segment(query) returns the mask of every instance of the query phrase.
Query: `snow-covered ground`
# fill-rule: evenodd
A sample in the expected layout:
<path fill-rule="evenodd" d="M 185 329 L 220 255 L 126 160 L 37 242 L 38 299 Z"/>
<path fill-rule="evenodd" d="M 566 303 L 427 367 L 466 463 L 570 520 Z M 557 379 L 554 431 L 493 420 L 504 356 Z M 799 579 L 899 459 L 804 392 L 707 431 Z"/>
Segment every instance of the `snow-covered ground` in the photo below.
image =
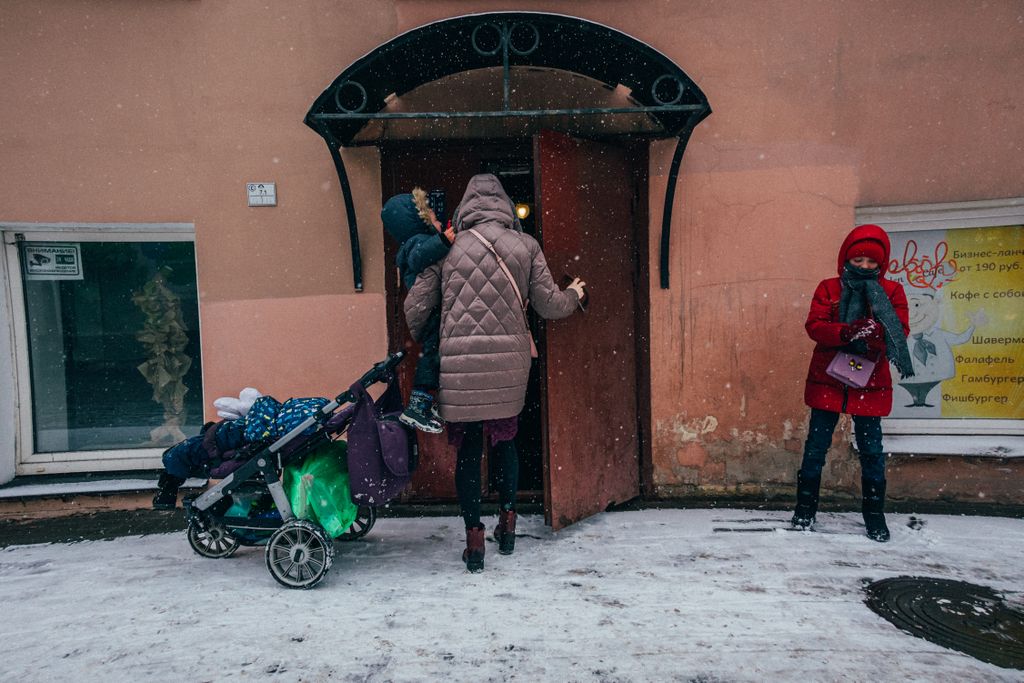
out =
<path fill-rule="evenodd" d="M 888 515 L 893 541 L 880 545 L 863 536 L 858 514 L 820 514 L 820 533 L 782 531 L 787 513 L 728 510 L 651 510 L 604 514 L 557 533 L 548 532 L 539 518 L 521 519 L 516 554 L 501 557 L 488 542 L 487 569 L 481 574 L 466 574 L 459 559 L 464 540 L 456 518 L 383 519 L 363 541 L 338 545 L 333 569 L 324 582 L 311 591 L 284 590 L 266 572 L 262 548 L 242 548 L 232 559 L 208 560 L 193 554 L 182 533 L 69 544 L 18 546 L 0 550 L 0 681 L 201 681 L 205 680 L 354 681 L 1023 681 L 1024 671 L 998 668 L 903 633 L 863 606 L 862 582 L 906 574 L 950 578 L 988 585 L 1020 604 L 1024 583 L 1024 519 L 930 516 L 919 530 L 908 528 L 906 515 Z"/>

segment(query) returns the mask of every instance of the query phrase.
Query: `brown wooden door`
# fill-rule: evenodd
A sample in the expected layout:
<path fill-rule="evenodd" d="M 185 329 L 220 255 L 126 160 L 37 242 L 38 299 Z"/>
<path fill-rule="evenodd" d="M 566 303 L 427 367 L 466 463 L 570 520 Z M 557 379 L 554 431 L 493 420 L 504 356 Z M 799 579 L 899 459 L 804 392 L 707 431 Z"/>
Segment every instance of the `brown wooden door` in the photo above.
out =
<path fill-rule="evenodd" d="M 547 434 L 547 456 L 545 460 L 545 513 L 547 522 L 556 530 L 639 495 L 640 445 L 638 436 L 635 295 L 637 262 L 634 215 L 636 187 L 633 155 L 621 148 L 546 130 L 534 139 L 534 156 L 538 217 L 544 253 L 557 283 L 565 275 L 578 275 L 587 282 L 590 300 L 587 312 L 545 324 L 543 361 L 546 384 L 544 394 Z"/>

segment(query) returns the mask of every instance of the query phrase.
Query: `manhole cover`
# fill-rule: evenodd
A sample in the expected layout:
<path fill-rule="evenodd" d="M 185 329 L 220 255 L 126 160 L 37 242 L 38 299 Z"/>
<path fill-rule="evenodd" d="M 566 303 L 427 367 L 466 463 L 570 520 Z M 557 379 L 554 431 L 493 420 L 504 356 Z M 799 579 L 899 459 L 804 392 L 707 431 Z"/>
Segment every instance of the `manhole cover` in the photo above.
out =
<path fill-rule="evenodd" d="M 962 652 L 983 661 L 1007 668 L 1024 669 L 1024 612 L 1009 606 L 1001 595 L 989 588 L 960 581 L 920 577 L 897 577 L 874 582 L 866 587 L 866 603 L 872 610 L 904 631 L 942 646 Z"/>

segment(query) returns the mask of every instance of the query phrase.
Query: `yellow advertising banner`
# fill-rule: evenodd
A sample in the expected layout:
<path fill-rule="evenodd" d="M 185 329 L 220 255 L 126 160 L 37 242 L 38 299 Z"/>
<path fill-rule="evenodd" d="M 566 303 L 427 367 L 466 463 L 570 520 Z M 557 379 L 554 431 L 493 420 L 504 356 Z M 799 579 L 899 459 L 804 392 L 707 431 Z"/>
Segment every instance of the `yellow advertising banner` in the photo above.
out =
<path fill-rule="evenodd" d="M 907 339 L 916 375 L 899 382 L 895 388 L 892 418 L 961 418 L 1024 419 L 1024 226 L 1003 226 L 889 233 L 892 244 L 889 276 L 903 284 L 910 307 L 910 335 Z"/>

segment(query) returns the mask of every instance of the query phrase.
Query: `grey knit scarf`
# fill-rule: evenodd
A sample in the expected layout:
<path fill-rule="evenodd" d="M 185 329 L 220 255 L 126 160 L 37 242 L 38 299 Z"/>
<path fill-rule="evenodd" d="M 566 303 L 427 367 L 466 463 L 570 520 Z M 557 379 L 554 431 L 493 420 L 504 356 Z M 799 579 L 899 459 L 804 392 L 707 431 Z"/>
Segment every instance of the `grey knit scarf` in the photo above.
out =
<path fill-rule="evenodd" d="M 880 269 L 862 269 L 847 263 L 841 276 L 842 287 L 839 305 L 839 321 L 847 324 L 869 316 L 877 320 L 883 326 L 886 345 L 886 355 L 895 365 L 902 378 L 912 377 L 914 373 L 907 342 L 903 334 L 903 327 L 879 281 Z M 862 340 L 851 344 L 855 353 L 863 354 L 868 350 Z"/>

